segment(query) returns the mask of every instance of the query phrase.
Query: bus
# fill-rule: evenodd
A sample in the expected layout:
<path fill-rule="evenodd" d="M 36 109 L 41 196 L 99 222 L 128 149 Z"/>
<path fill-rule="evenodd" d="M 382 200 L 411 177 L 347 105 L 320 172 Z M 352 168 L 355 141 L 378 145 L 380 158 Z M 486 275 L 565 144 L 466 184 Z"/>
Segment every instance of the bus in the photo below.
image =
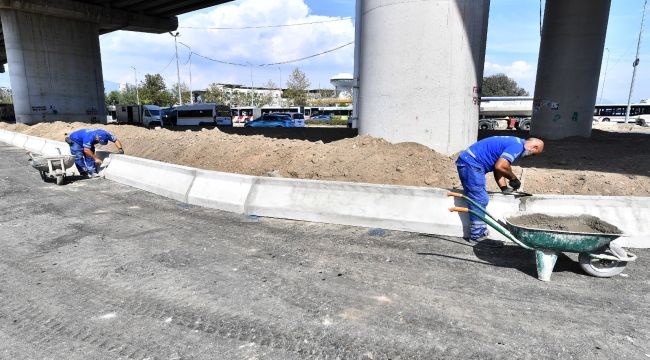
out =
<path fill-rule="evenodd" d="M 176 115 L 176 126 L 197 126 L 201 125 L 208 126 L 233 126 L 230 107 L 227 105 L 219 103 L 196 103 L 198 104 L 184 105 L 175 107 Z"/>
<path fill-rule="evenodd" d="M 323 115 L 330 115 L 334 119 L 344 120 L 348 120 L 352 115 L 353 107 L 351 106 L 346 106 L 344 107 L 324 107 L 312 108 L 311 111 L 310 116 Z"/>
<path fill-rule="evenodd" d="M 624 123 L 627 110 L 627 104 L 599 104 L 595 106 L 594 113 L 594 121 L 603 122 L 613 122 Z M 650 103 L 640 103 L 638 104 L 631 104 L 629 113 L 628 122 L 633 123 L 637 123 L 640 119 L 644 119 L 646 122 L 650 121 Z"/>
<path fill-rule="evenodd" d="M 261 116 L 261 109 L 258 107 L 245 106 L 243 107 L 231 107 L 232 121 L 234 123 L 245 123 L 250 121 Z"/>

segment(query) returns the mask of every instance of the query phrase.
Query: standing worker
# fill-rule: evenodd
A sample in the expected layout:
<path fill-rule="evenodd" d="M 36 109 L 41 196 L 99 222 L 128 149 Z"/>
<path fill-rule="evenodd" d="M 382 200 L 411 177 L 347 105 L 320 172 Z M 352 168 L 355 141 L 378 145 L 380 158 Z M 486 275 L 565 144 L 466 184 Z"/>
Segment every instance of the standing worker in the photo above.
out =
<path fill-rule="evenodd" d="M 97 168 L 103 162 L 95 153 L 95 144 L 105 145 L 110 141 L 116 145 L 120 154 L 124 153 L 121 142 L 112 134 L 102 129 L 78 129 L 64 139 L 69 144 L 71 153 L 75 158 L 75 164 L 81 175 L 91 177 L 98 177 Z"/>
<path fill-rule="evenodd" d="M 504 194 L 517 190 L 521 187 L 521 182 L 512 171 L 511 164 L 521 157 L 525 157 L 542 153 L 544 148 L 544 142 L 536 138 L 530 138 L 526 140 L 512 136 L 496 136 L 486 138 L 475 143 L 461 153 L 456 163 L 458 173 L 466 196 L 477 202 L 484 208 L 488 206 L 489 198 L 486 188 L 485 174 L 493 172 L 496 183 Z M 470 213 L 470 233 L 469 242 L 476 243 L 487 238 L 488 234 L 487 224 L 477 217 Z M 482 213 L 474 204 L 468 201 L 468 208 L 477 212 Z"/>

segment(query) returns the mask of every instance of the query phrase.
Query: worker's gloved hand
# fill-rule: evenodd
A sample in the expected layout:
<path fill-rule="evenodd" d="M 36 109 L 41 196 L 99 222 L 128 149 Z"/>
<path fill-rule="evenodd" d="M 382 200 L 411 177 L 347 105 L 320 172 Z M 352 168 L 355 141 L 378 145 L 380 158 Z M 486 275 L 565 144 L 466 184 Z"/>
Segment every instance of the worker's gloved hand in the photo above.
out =
<path fill-rule="evenodd" d="M 119 149 L 118 150 L 119 155 L 120 154 L 124 154 L 124 150 L 121 148 Z"/>
<path fill-rule="evenodd" d="M 515 178 L 509 182 L 510 187 L 514 190 L 512 191 L 516 191 L 521 187 L 521 183 L 519 179 Z"/>
<path fill-rule="evenodd" d="M 501 191 L 503 194 L 507 194 L 512 192 L 514 190 L 507 186 L 500 186 Z"/>

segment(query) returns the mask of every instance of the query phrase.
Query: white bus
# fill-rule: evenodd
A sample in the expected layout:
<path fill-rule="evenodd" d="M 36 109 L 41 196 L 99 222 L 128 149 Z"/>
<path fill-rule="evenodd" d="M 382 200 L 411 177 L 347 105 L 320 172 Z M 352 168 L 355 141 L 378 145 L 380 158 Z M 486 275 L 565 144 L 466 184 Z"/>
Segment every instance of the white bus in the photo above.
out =
<path fill-rule="evenodd" d="M 196 104 L 176 106 L 175 109 L 177 118 L 176 123 L 177 126 L 197 126 L 201 125 L 208 126 L 233 126 L 230 107 L 227 105 L 219 103 L 198 103 Z"/>
<path fill-rule="evenodd" d="M 595 106 L 594 115 L 594 121 L 611 122 L 615 122 L 624 123 L 627 110 L 627 104 L 616 104 L 602 105 L 600 104 Z M 629 113 L 628 122 L 635 123 L 641 118 L 647 121 L 650 121 L 650 103 L 642 103 L 640 104 L 631 104 Z"/>

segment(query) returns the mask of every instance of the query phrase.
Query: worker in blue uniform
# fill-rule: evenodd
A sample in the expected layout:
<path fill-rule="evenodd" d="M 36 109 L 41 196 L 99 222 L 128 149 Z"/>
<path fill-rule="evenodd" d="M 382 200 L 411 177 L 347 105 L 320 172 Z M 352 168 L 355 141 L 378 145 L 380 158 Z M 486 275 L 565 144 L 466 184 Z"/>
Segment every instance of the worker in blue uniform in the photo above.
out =
<path fill-rule="evenodd" d="M 95 153 L 95 144 L 106 145 L 110 141 L 114 143 L 120 154 L 124 153 L 122 144 L 114 135 L 103 129 L 80 129 L 73 132 L 65 138 L 70 147 L 70 152 L 75 158 L 75 164 L 81 175 L 92 177 L 97 177 L 97 167 L 101 165 L 102 161 Z"/>
<path fill-rule="evenodd" d="M 521 182 L 513 172 L 510 165 L 520 158 L 539 154 L 543 152 L 544 144 L 542 140 L 535 138 L 524 139 L 512 136 L 495 136 L 486 138 L 475 143 L 459 154 L 456 164 L 458 173 L 466 196 L 477 202 L 484 208 L 488 206 L 489 198 L 486 188 L 485 174 L 493 172 L 495 180 L 502 192 L 506 193 L 518 190 L 521 186 Z M 487 224 L 477 217 L 470 213 L 470 231 L 469 242 L 477 243 L 488 238 Z M 479 213 L 484 213 L 472 203 L 468 203 L 468 208 Z"/>

